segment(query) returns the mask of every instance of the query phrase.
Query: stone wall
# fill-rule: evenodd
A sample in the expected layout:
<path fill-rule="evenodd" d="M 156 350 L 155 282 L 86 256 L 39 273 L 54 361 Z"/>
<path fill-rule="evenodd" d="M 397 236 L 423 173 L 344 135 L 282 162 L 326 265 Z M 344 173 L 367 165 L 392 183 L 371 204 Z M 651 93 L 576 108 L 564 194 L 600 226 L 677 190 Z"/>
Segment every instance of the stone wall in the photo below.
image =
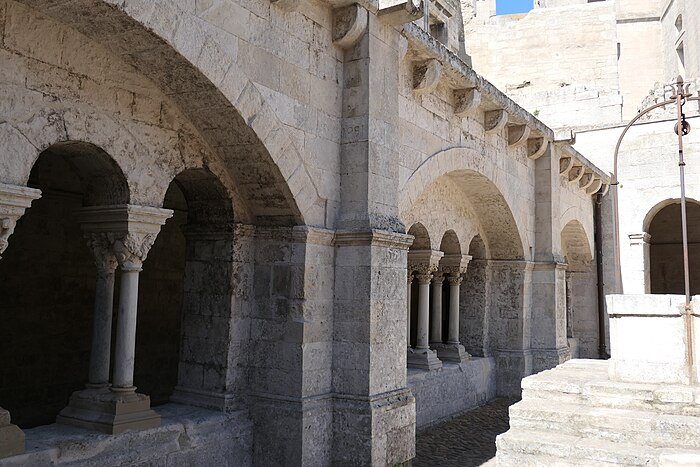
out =
<path fill-rule="evenodd" d="M 459 364 L 453 363 L 444 364 L 441 370 L 429 372 L 411 369 L 408 373 L 408 384 L 416 399 L 416 428 L 419 430 L 459 413 L 485 404 L 496 396 L 495 375 L 495 361 L 491 358 L 474 358 Z"/>

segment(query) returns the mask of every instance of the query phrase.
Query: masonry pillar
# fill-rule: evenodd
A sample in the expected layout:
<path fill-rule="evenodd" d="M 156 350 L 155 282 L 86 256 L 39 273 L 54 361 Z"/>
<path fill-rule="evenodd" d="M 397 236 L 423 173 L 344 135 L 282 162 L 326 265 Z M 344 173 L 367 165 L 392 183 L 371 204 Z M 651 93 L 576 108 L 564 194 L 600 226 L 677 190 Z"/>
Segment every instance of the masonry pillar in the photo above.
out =
<path fill-rule="evenodd" d="M 136 392 L 133 382 L 139 273 L 161 227 L 172 214 L 171 210 L 129 205 L 115 206 L 100 206 L 81 209 L 76 215 L 84 231 L 102 235 L 108 242 L 121 270 L 120 291 L 112 387 L 103 384 L 89 385 L 87 389 L 73 393 L 67 406 L 57 415 L 57 422 L 112 434 L 120 433 L 124 431 L 152 428 L 160 425 L 160 416 L 150 409 L 150 397 Z M 95 374 L 90 377 L 103 378 L 105 355 L 98 353 L 105 348 L 101 346 L 95 356 Z M 103 326 L 99 326 L 98 333 L 106 332 Z"/>
<path fill-rule="evenodd" d="M 434 310 L 432 316 L 433 320 L 431 324 L 431 283 L 434 279 L 434 274 L 437 270 L 443 252 L 432 250 L 411 250 L 408 254 L 409 267 L 417 272 L 416 279 L 419 285 L 419 291 L 416 330 L 416 347 L 409 353 L 407 363 L 409 367 L 433 370 L 441 368 L 443 364 L 439 359 L 435 350 L 430 348 L 430 344 L 434 343 L 435 315 Z M 442 281 L 441 279 L 437 294 L 433 284 L 433 311 L 436 306 L 441 306 L 441 300 L 442 292 L 441 287 Z M 439 304 L 436 304 L 435 295 L 439 295 Z M 440 314 L 437 319 L 442 319 Z M 442 327 L 440 322 L 438 328 Z"/>
<path fill-rule="evenodd" d="M 0 255 L 2 255 L 9 245 L 9 238 L 13 233 L 18 220 L 31 205 L 32 201 L 39 198 L 41 194 L 40 190 L 19 186 L 9 185 L 0 183 Z M 0 407 L 0 459 L 21 454 L 25 451 L 25 436 L 21 429 L 11 423 L 10 412 Z"/>
<path fill-rule="evenodd" d="M 639 233 L 629 234 L 629 249 L 623 264 L 627 264 L 624 271 L 623 278 L 623 289 L 626 294 L 651 294 L 650 265 L 650 248 L 651 236 L 645 232 Z"/>
<path fill-rule="evenodd" d="M 562 253 L 561 238 L 559 194 L 560 187 L 559 150 L 556 144 L 550 144 L 544 155 L 535 161 L 536 194 L 535 217 L 536 227 L 534 261 L 532 272 L 532 335 L 533 371 L 537 372 L 554 367 L 570 358 L 570 353 L 566 332 L 566 284 L 565 275 L 566 267 Z"/>
<path fill-rule="evenodd" d="M 336 232 L 333 376 L 334 400 L 332 465 L 402 465 L 415 455 L 415 401 L 407 385 L 406 352 L 406 273 L 407 251 L 412 241 L 398 215 L 398 170 L 400 131 L 399 106 L 400 36 L 395 9 L 406 22 L 416 19 L 404 14 L 409 8 L 385 8 L 376 13 L 368 12 L 358 5 L 352 5 L 350 15 L 338 14 L 335 18 L 354 17 L 352 28 L 340 29 L 338 45 L 345 49 L 343 71 L 341 149 L 341 203 Z"/>
<path fill-rule="evenodd" d="M 523 377 L 533 373 L 533 357 L 531 347 L 531 335 L 532 327 L 538 325 L 532 321 L 531 305 L 533 292 L 532 281 L 533 263 L 521 260 L 515 261 L 491 260 L 489 264 L 490 297 L 489 314 L 485 325 L 487 329 L 487 354 L 495 358 L 497 389 L 500 396 L 512 397 L 520 395 L 520 383 Z"/>

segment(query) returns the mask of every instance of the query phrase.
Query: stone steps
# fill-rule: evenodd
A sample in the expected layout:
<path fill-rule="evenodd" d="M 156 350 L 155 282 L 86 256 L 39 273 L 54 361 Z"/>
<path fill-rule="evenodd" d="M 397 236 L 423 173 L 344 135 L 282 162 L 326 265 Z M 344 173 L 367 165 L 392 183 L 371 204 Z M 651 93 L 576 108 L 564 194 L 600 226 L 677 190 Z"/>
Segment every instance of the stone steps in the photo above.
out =
<path fill-rule="evenodd" d="M 624 465 L 665 466 L 700 465 L 700 388 L 689 386 L 613 382 L 608 379 L 606 362 L 578 361 L 566 363 L 523 380 L 523 400 L 510 407 L 510 430 L 497 438 L 497 455 L 491 465 L 508 466 L 601 466 Z"/>
<path fill-rule="evenodd" d="M 567 403 L 557 403 L 553 405 L 543 404 L 541 400 L 524 400 L 510 407 L 510 426 L 514 429 L 525 430 L 554 431 L 561 433 L 616 442 L 640 442 L 646 446 L 661 447 L 674 446 L 681 443 L 685 446 L 700 449 L 700 418 L 689 416 L 658 413 L 654 411 L 635 410 L 614 408 L 604 408 Z"/>

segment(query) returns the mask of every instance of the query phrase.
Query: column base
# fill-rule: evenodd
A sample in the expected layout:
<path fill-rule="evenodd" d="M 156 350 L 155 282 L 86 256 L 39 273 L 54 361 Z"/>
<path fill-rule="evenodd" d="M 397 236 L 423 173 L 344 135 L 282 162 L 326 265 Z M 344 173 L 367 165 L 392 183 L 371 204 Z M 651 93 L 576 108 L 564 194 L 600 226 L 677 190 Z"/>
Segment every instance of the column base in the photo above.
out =
<path fill-rule="evenodd" d="M 533 361 L 533 373 L 538 373 L 542 371 L 554 368 L 554 367 L 571 359 L 571 349 L 567 346 L 555 349 L 532 349 Z"/>
<path fill-rule="evenodd" d="M 200 407 L 213 409 L 228 412 L 236 410 L 242 407 L 242 403 L 240 399 L 232 394 L 186 388 L 177 386 L 170 398 L 172 402 Z"/>
<path fill-rule="evenodd" d="M 116 434 L 131 430 L 136 431 L 158 427 L 161 423 L 161 417 L 150 408 L 150 398 L 146 395 L 129 392 L 122 393 L 114 392 L 106 388 L 100 389 L 87 389 L 74 392 L 70 398 L 69 405 L 61 411 L 57 417 L 57 423 L 69 425 L 110 434 Z"/>
<path fill-rule="evenodd" d="M 0 459 L 25 453 L 25 436 L 22 430 L 18 427 L 10 423 L 10 414 L 7 410 L 0 408 Z"/>
<path fill-rule="evenodd" d="M 411 349 L 408 354 L 407 359 L 407 363 L 408 367 L 430 370 L 436 370 L 442 368 L 442 362 L 437 356 L 437 352 L 430 349 Z"/>
<path fill-rule="evenodd" d="M 437 353 L 438 358 L 444 362 L 449 362 L 460 363 L 471 359 L 471 355 L 465 351 L 464 345 L 451 343 L 444 344 L 440 343 L 433 346 Z"/>

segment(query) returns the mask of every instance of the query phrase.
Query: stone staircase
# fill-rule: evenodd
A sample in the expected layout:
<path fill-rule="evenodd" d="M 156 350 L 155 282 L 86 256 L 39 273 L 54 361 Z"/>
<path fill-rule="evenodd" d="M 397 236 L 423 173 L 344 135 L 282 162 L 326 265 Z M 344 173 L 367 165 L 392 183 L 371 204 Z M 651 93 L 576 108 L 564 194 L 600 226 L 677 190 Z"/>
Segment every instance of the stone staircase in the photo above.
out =
<path fill-rule="evenodd" d="M 691 466 L 700 466 L 700 387 L 675 385 L 612 382 L 608 379 L 608 362 L 597 360 L 572 360 L 555 368 L 523 379 L 523 400 L 510 407 L 510 430 L 497 438 L 497 456 L 485 465 L 494 466 Z"/>

